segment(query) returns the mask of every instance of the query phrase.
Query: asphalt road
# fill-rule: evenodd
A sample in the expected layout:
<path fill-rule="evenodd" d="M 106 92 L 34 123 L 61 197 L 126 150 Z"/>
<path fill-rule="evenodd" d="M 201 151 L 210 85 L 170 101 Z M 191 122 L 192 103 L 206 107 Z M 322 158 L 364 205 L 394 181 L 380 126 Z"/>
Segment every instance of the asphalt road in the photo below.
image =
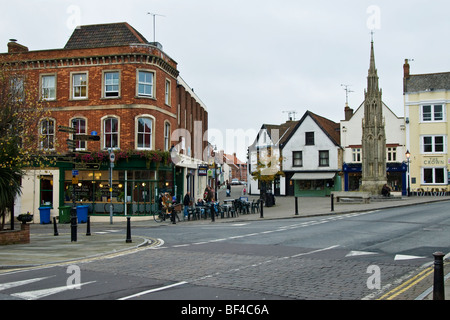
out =
<path fill-rule="evenodd" d="M 133 228 L 133 234 L 161 240 L 158 246 L 144 247 L 132 253 L 119 253 L 106 259 L 81 261 L 72 266 L 43 267 L 0 275 L 0 299 L 55 300 L 182 300 L 175 311 L 179 312 L 192 301 L 216 300 L 222 301 L 315 300 L 349 300 L 376 299 L 387 295 L 400 280 L 423 269 L 433 261 L 432 253 L 438 250 L 448 254 L 450 245 L 450 219 L 446 202 L 425 205 L 342 215 L 299 219 L 266 220 L 237 223 L 163 225 L 151 228 Z M 425 289 L 419 287 L 404 293 L 406 299 L 413 299 Z"/>

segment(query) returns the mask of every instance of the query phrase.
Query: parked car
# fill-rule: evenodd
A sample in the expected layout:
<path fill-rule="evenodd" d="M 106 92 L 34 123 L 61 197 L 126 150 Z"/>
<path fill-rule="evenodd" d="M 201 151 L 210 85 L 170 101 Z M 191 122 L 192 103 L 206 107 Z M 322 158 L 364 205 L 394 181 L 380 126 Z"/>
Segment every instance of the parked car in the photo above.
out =
<path fill-rule="evenodd" d="M 232 179 L 231 184 L 234 185 L 239 185 L 240 183 L 238 179 L 237 178 L 233 178 L 235 179 Z"/>

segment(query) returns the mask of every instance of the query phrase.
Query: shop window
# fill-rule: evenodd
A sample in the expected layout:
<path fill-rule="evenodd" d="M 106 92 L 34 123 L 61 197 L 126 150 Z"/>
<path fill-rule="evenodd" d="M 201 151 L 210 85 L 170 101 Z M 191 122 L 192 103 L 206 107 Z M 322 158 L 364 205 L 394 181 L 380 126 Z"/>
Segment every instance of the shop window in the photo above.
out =
<path fill-rule="evenodd" d="M 41 176 L 40 179 L 40 204 L 43 205 L 52 205 L 53 201 L 53 176 Z"/>

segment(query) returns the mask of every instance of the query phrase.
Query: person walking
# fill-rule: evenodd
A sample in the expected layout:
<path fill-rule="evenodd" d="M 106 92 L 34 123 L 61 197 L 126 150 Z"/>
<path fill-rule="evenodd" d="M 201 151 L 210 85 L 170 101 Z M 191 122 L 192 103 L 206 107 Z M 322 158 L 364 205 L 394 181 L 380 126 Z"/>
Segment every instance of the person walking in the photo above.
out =
<path fill-rule="evenodd" d="M 188 210 L 191 204 L 191 200 L 192 201 L 190 196 L 190 192 L 188 191 L 185 196 L 183 201 L 184 209 L 184 214 L 185 220 L 188 216 Z"/>

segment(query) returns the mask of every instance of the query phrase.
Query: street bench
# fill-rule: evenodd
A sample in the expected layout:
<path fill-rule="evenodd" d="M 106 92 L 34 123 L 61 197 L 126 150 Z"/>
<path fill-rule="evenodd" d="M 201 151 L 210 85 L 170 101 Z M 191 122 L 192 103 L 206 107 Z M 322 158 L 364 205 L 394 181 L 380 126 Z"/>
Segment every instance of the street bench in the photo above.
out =
<path fill-rule="evenodd" d="M 339 203 L 341 199 L 345 198 L 356 199 L 360 199 L 365 203 L 370 203 L 370 200 L 371 194 L 367 192 L 332 192 L 332 194 L 337 203 Z"/>

